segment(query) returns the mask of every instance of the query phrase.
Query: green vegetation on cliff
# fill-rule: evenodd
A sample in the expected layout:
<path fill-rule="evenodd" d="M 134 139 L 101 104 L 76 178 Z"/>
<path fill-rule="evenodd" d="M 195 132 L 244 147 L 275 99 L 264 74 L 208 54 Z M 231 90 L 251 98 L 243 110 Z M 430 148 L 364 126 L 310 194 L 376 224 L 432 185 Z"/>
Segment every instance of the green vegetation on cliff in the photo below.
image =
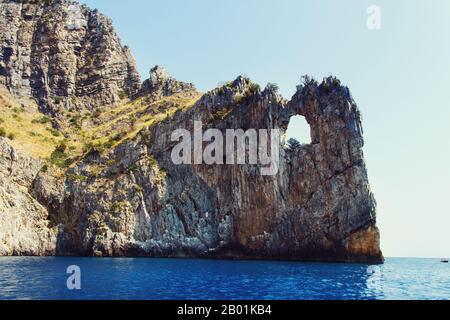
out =
<path fill-rule="evenodd" d="M 14 146 L 37 158 L 45 160 L 51 165 L 64 169 L 69 167 L 78 161 L 87 153 L 94 151 L 102 153 L 106 152 L 125 141 L 132 139 L 145 127 L 151 126 L 173 115 L 177 110 L 186 110 L 194 105 L 200 97 L 200 93 L 178 94 L 156 100 L 146 96 L 122 103 L 112 108 L 99 110 L 91 114 L 86 112 L 81 114 L 67 111 L 53 118 L 40 112 L 35 102 L 30 99 L 23 101 L 18 101 L 3 89 L 0 93 L 0 136 L 11 138 Z"/>

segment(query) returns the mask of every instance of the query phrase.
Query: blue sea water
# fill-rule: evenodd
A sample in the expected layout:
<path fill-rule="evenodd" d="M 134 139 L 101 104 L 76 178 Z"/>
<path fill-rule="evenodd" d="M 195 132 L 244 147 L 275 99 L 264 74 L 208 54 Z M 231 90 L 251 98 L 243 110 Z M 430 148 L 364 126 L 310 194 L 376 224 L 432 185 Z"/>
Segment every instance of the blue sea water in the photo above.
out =
<path fill-rule="evenodd" d="M 307 263 L 291 262 L 202 260 L 102 258 L 52 258 L 6 257 L 0 259 L 0 299 L 38 299 L 43 300 L 62 299 L 66 300 L 91 299 L 107 300 L 112 299 L 142 299 L 146 300 L 165 299 L 243 299 L 247 300 L 262 299 L 320 299 L 450 299 L 450 265 L 442 263 L 437 259 L 413 259 L 391 258 L 383 265 Z M 70 265 L 79 265 L 81 272 L 81 290 L 70 291 L 67 287 L 66 282 L 69 275 L 65 273 Z"/>

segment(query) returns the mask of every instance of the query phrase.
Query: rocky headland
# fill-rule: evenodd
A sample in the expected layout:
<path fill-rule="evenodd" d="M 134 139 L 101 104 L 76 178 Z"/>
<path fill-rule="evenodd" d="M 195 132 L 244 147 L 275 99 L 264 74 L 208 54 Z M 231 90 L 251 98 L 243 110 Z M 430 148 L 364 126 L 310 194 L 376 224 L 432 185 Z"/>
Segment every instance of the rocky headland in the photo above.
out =
<path fill-rule="evenodd" d="M 275 259 L 382 263 L 383 259 L 376 220 L 376 203 L 369 186 L 363 151 L 364 140 L 360 113 L 347 87 L 334 77 L 328 77 L 321 82 L 305 77 L 290 100 L 283 99 L 274 83 L 262 88 L 243 75 L 203 95 L 193 85 L 176 80 L 160 66 L 152 67 L 148 80 L 141 81 L 129 48 L 123 46 L 109 19 L 97 11 L 70 1 L 32 1 L 0 0 L 0 255 L 74 255 Z M 238 165 L 174 164 L 170 153 L 176 144 L 170 137 L 179 128 L 193 131 L 195 121 L 201 121 L 206 129 L 278 129 L 281 133 L 278 141 L 280 156 L 277 173 L 273 175 L 261 175 L 261 165 Z M 291 118 L 297 115 L 303 116 L 311 127 L 311 144 L 287 144 L 284 137 Z"/>

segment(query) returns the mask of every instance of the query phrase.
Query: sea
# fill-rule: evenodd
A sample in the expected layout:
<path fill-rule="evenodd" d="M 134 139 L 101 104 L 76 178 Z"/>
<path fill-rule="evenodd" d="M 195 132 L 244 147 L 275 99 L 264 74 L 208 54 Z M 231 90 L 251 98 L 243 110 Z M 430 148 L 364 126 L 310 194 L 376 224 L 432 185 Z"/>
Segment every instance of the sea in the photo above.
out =
<path fill-rule="evenodd" d="M 384 265 L 349 264 L 339 263 L 316 263 L 269 261 L 235 261 L 176 259 L 123 258 L 1 257 L 0 262 L 0 300 L 167 300 L 365 300 L 450 300 L 450 264 L 443 263 L 438 259 L 396 258 L 387 258 Z"/>

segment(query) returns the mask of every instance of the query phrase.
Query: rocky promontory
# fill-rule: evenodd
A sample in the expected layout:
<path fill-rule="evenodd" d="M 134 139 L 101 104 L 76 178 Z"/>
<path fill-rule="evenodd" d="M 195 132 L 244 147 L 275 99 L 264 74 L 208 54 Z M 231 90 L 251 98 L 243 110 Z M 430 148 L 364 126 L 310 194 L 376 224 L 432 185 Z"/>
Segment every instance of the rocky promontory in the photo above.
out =
<path fill-rule="evenodd" d="M 178 81 L 159 66 L 152 68 L 148 80 L 140 82 L 130 50 L 121 45 L 109 19 L 94 10 L 70 1 L 4 1 L 0 2 L 0 84 L 1 88 L 0 149 L 0 255 L 61 255 L 231 258 L 305 260 L 314 261 L 383 262 L 376 222 L 376 203 L 369 186 L 363 151 L 364 140 L 360 112 L 347 87 L 334 77 L 328 77 L 321 82 L 305 77 L 290 100 L 283 99 L 274 83 L 262 88 L 243 75 L 205 94 L 198 92 L 193 84 Z M 202 123 L 204 131 L 211 129 L 226 136 L 228 130 L 277 130 L 280 134 L 274 138 L 280 156 L 273 175 L 264 174 L 263 164 L 208 164 L 204 163 L 175 164 L 172 155 L 175 131 L 195 132 L 196 123 Z M 292 116 L 304 116 L 311 129 L 311 144 L 288 144 L 285 135 Z"/>

